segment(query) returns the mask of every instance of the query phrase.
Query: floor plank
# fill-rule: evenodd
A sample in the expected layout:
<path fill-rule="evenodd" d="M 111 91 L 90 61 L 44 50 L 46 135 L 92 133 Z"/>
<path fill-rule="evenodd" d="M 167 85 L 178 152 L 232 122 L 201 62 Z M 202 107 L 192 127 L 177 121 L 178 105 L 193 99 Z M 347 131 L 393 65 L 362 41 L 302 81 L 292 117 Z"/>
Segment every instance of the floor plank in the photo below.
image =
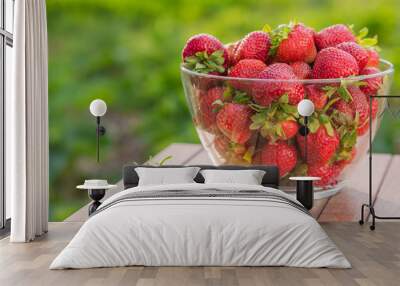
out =
<path fill-rule="evenodd" d="M 369 177 L 368 169 L 369 167 L 367 155 L 352 172 L 352 175 L 346 183 L 346 187 L 339 193 L 335 196 L 330 198 L 323 210 L 319 218 L 319 221 L 358 221 L 360 218 L 360 209 L 362 204 L 368 202 L 368 175 Z M 387 154 L 375 154 L 373 164 L 373 196 L 375 197 L 381 186 L 391 160 L 392 156 Z"/>
<path fill-rule="evenodd" d="M 399 182 L 400 174 L 400 155 L 394 155 L 390 167 L 386 172 L 386 176 L 374 204 L 376 214 L 379 216 L 395 216 L 400 217 L 400 186 Z"/>
<path fill-rule="evenodd" d="M 398 285 L 398 275 L 400 268 L 400 222 L 380 222 L 376 231 L 372 232 L 365 226 L 360 226 L 356 223 L 325 223 L 321 224 L 330 237 L 343 252 L 352 264 L 353 268 L 348 270 L 336 269 L 311 269 L 280 267 L 139 267 L 106 268 L 79 270 L 48 270 L 49 264 L 78 230 L 82 223 L 49 223 L 49 233 L 28 244 L 9 243 L 7 238 L 0 241 L 0 285 L 28 285 L 32 286 L 61 285 L 174 285 L 240 285 L 244 286 L 265 285 Z"/>

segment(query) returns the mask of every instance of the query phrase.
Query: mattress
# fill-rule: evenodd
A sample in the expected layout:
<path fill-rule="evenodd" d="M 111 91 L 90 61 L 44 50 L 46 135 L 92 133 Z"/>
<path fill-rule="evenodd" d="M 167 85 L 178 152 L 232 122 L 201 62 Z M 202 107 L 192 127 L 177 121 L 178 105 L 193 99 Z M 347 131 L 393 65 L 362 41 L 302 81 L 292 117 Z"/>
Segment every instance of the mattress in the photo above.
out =
<path fill-rule="evenodd" d="M 194 184 L 184 184 L 134 187 L 118 193 L 106 200 L 99 208 L 84 224 L 72 240 L 50 265 L 50 269 L 109 267 L 141 265 L 148 266 L 276 266 L 350 268 L 350 264 L 343 254 L 330 239 L 318 223 L 299 202 L 277 189 L 254 185 L 222 184 Z"/>

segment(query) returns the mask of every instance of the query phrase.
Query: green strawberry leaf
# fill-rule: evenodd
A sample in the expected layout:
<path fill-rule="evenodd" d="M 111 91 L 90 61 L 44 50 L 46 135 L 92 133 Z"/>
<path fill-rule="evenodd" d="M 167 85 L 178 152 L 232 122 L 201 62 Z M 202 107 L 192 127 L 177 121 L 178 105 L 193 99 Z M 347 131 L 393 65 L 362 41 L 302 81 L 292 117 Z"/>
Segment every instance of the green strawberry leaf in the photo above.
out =
<path fill-rule="evenodd" d="M 245 92 L 238 91 L 237 90 L 233 99 L 233 102 L 240 104 L 247 104 L 251 102 L 251 97 L 246 94 Z"/>
<path fill-rule="evenodd" d="M 307 164 L 303 163 L 298 163 L 293 172 L 293 175 L 298 176 L 306 176 L 307 174 L 308 168 Z"/>
<path fill-rule="evenodd" d="M 289 103 L 289 97 L 287 93 L 283 94 L 279 99 L 278 102 L 281 103 L 287 103 L 285 104 Z"/>
<path fill-rule="evenodd" d="M 320 127 L 320 123 L 318 119 L 313 117 L 311 117 L 309 122 L 308 125 L 307 125 L 310 132 L 313 133 L 317 132 L 317 131 Z"/>
<path fill-rule="evenodd" d="M 213 107 L 214 105 L 214 108 L 212 110 L 213 114 L 214 113 L 220 112 L 219 111 L 224 105 L 223 101 L 219 99 L 215 100 L 212 104 Z"/>
<path fill-rule="evenodd" d="M 222 56 L 224 55 L 224 51 L 222 50 L 218 50 L 214 51 L 210 56 L 210 59 L 214 61 L 215 63 L 220 65 L 224 64 L 225 60 L 226 59 Z"/>
<path fill-rule="evenodd" d="M 252 158 L 254 154 L 255 148 L 256 147 L 252 146 L 248 148 L 242 158 L 243 158 L 243 160 L 249 163 L 252 163 Z"/>
<path fill-rule="evenodd" d="M 288 114 L 292 115 L 297 118 L 299 117 L 298 111 L 296 106 L 295 106 L 288 104 L 281 104 L 280 106 L 283 111 Z"/>
<path fill-rule="evenodd" d="M 264 110 L 268 109 L 264 106 L 253 103 L 251 103 L 247 105 L 255 111 L 258 112 L 266 111 Z"/>
<path fill-rule="evenodd" d="M 326 86 L 321 89 L 324 91 L 325 91 L 325 95 L 329 98 L 334 94 L 336 93 L 337 89 L 336 87 L 330 86 Z"/>
<path fill-rule="evenodd" d="M 184 60 L 184 66 L 189 69 L 201 73 L 207 73 L 214 72 L 223 73 L 225 72 L 225 68 L 223 65 L 225 61 L 224 54 L 224 50 L 218 50 L 209 55 L 208 55 L 207 51 L 202 51 L 198 52 L 193 56 L 186 57 Z"/>
<path fill-rule="evenodd" d="M 377 35 L 376 35 L 372 37 L 367 37 L 369 32 L 368 29 L 369 28 L 364 27 L 359 31 L 357 36 L 356 37 L 356 42 L 361 46 L 365 48 L 371 48 L 376 46 L 378 42 L 378 38 Z"/>
<path fill-rule="evenodd" d="M 231 101 L 233 96 L 234 90 L 230 85 L 226 85 L 228 86 L 224 89 L 223 97 L 224 101 Z"/>
<path fill-rule="evenodd" d="M 354 125 L 356 128 L 359 124 L 360 115 L 358 111 L 357 111 L 355 115 L 354 121 Z"/>
<path fill-rule="evenodd" d="M 159 162 L 159 166 L 160 166 L 164 165 L 167 161 L 173 158 L 173 156 L 171 155 L 169 155 L 165 157 Z"/>
<path fill-rule="evenodd" d="M 347 102 L 347 103 L 352 101 L 353 100 L 352 96 L 348 90 L 345 85 L 341 86 L 340 86 L 337 91 L 341 98 L 346 102 Z"/>
<path fill-rule="evenodd" d="M 271 27 L 267 24 L 266 23 L 262 29 L 262 31 L 266 32 L 267 33 L 271 33 L 273 31 Z"/>
<path fill-rule="evenodd" d="M 282 124 L 278 124 L 277 126 L 276 124 L 275 131 L 276 135 L 279 137 L 284 137 L 285 135 L 285 134 L 281 125 Z"/>
<path fill-rule="evenodd" d="M 331 99 L 325 106 L 322 112 L 322 113 L 326 113 L 333 104 L 340 100 L 340 98 L 336 98 L 338 97 Z"/>
<path fill-rule="evenodd" d="M 350 149 L 356 144 L 357 138 L 357 134 L 355 130 L 354 130 L 350 132 L 344 132 L 343 136 L 341 138 L 341 143 L 342 147 L 347 149 L 350 148 Z"/>
<path fill-rule="evenodd" d="M 293 23 L 289 23 L 288 25 L 286 24 L 280 25 L 275 29 L 269 32 L 271 40 L 271 44 L 269 52 L 269 56 L 275 56 L 280 44 L 283 40 L 287 39 L 289 34 L 291 31 L 294 25 Z"/>
<path fill-rule="evenodd" d="M 354 24 L 348 24 L 347 26 L 353 35 L 355 34 L 354 29 Z"/>
<path fill-rule="evenodd" d="M 321 114 L 319 120 L 320 118 L 320 121 L 325 128 L 329 136 L 334 136 L 334 130 L 329 118 L 326 114 Z"/>
<path fill-rule="evenodd" d="M 274 134 L 274 124 L 270 123 L 272 122 L 266 121 L 265 121 L 263 126 L 260 130 L 260 134 L 264 137 L 270 137 L 271 134 Z"/>
<path fill-rule="evenodd" d="M 251 117 L 252 125 L 251 123 L 250 128 L 251 130 L 255 130 L 259 129 L 264 126 L 264 124 L 266 120 L 266 115 L 263 111 L 263 113 L 257 113 L 252 116 Z"/>

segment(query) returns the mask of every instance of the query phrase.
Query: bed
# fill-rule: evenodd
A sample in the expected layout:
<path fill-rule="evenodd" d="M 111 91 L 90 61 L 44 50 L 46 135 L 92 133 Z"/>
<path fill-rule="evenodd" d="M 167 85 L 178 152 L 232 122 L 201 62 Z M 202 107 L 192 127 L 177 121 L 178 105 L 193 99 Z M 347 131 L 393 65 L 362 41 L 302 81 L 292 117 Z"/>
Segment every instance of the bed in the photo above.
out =
<path fill-rule="evenodd" d="M 318 223 L 299 202 L 278 189 L 279 175 L 276 166 L 254 166 L 250 167 L 224 166 L 196 166 L 202 169 L 257 169 L 266 171 L 260 185 L 205 183 L 201 173 L 197 174 L 193 183 L 143 186 L 138 186 L 139 178 L 135 166 L 125 166 L 123 172 L 124 190 L 105 200 L 96 212 L 87 220 L 73 239 L 50 265 L 50 269 L 109 267 L 140 265 L 149 266 L 273 266 L 351 268 L 350 263 L 327 235 Z"/>

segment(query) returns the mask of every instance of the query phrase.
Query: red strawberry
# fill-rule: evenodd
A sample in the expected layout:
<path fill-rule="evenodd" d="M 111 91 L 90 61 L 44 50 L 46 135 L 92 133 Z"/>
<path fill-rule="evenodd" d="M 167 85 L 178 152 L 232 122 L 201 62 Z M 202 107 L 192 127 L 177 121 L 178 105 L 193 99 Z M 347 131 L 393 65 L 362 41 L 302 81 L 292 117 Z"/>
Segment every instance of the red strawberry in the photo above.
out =
<path fill-rule="evenodd" d="M 227 51 L 228 55 L 229 65 L 231 66 L 236 64 L 235 56 L 236 52 L 237 49 L 240 44 L 240 41 L 237 41 L 237 42 L 226 44 L 225 47 Z"/>
<path fill-rule="evenodd" d="M 222 43 L 218 39 L 211 35 L 205 34 L 197 34 L 199 35 L 192 36 L 187 42 L 182 52 L 182 57 L 185 67 L 189 69 L 200 73 L 223 74 L 226 72 L 228 65 L 229 60 L 227 51 Z"/>
<path fill-rule="evenodd" d="M 308 99 L 312 101 L 316 110 L 322 110 L 325 106 L 327 102 L 328 99 L 328 95 L 327 97 L 326 92 L 321 89 L 316 85 L 308 85 L 306 86 L 305 87 L 305 91 Z"/>
<path fill-rule="evenodd" d="M 256 78 L 259 73 L 267 67 L 267 65 L 263 62 L 259 60 L 253 59 L 244 59 L 240 61 L 237 64 L 231 68 L 228 74 L 230 77 L 249 78 Z"/>
<path fill-rule="evenodd" d="M 341 99 L 334 104 L 334 110 L 341 112 L 340 113 L 340 117 L 333 117 L 333 120 L 339 124 L 349 124 L 353 123 L 356 117 L 356 113 L 358 116 L 357 135 L 363 135 L 368 128 L 364 125 L 367 124 L 368 126 L 369 112 L 369 106 L 367 97 L 362 92 L 359 87 L 355 86 L 348 86 L 347 89 L 351 96 L 351 98 L 348 103 Z"/>
<path fill-rule="evenodd" d="M 358 136 L 362 136 L 366 134 L 369 129 L 369 123 L 367 122 L 366 121 L 363 125 L 357 128 L 357 134 Z"/>
<path fill-rule="evenodd" d="M 355 42 L 356 39 L 352 32 L 350 28 L 342 24 L 338 24 L 336 25 L 330 26 L 322 30 L 314 35 L 314 38 L 316 46 L 319 51 L 328 47 L 332 47 L 344 42 Z"/>
<path fill-rule="evenodd" d="M 353 122 L 354 118 L 354 111 L 349 103 L 345 102 L 344 100 L 340 99 L 334 105 L 334 110 L 340 112 L 340 118 L 338 118 L 334 117 L 333 119 L 336 123 L 340 125 L 345 124 L 350 124 Z"/>
<path fill-rule="evenodd" d="M 292 138 L 297 134 L 299 126 L 298 125 L 296 121 L 292 120 L 285 120 L 281 122 L 280 123 L 284 136 L 283 135 L 282 139 L 287 140 Z"/>
<path fill-rule="evenodd" d="M 270 38 L 268 34 L 262 31 L 255 31 L 248 34 L 240 43 L 236 51 L 235 60 L 237 62 L 243 59 L 257 59 L 261 61 L 266 62 L 268 54 L 270 47 Z"/>
<path fill-rule="evenodd" d="M 305 62 L 298 61 L 290 64 L 291 68 L 292 66 L 293 71 L 297 78 L 302 79 L 307 79 L 311 77 L 312 68 Z"/>
<path fill-rule="evenodd" d="M 229 139 L 224 136 L 225 135 L 219 134 L 221 135 L 216 135 L 213 142 L 213 145 L 216 150 L 221 156 L 225 156 L 227 151 L 229 148 Z"/>
<path fill-rule="evenodd" d="M 289 172 L 293 170 L 297 163 L 297 152 L 295 147 L 283 141 L 278 141 L 272 144 L 268 143 L 262 148 L 261 153 L 261 163 L 267 165 L 274 165 L 278 166 L 279 170 L 280 177 L 286 176 Z"/>
<path fill-rule="evenodd" d="M 264 122 L 263 120 L 260 124 L 261 127 L 257 126 L 257 129 L 260 128 L 260 134 L 265 138 L 269 139 L 271 144 L 272 143 L 278 140 L 288 140 L 292 138 L 297 134 L 299 127 L 298 122 L 291 118 L 280 120 L 274 120 L 275 118 L 269 119 L 271 118 L 266 118 Z M 256 124 L 254 120 L 258 120 L 253 118 L 253 123 L 249 129 L 256 130 L 253 125 Z M 255 117 L 259 115 L 258 113 Z M 288 117 L 290 116 L 285 116 Z"/>
<path fill-rule="evenodd" d="M 337 48 L 349 53 L 350 54 L 355 58 L 358 64 L 359 68 L 359 70 L 361 70 L 365 67 L 368 62 L 369 56 L 368 57 L 368 52 L 362 47 L 356 43 L 354 42 L 343 42 L 336 46 Z"/>
<path fill-rule="evenodd" d="M 230 142 L 228 138 L 221 134 L 218 134 L 214 139 L 214 140 L 213 144 L 218 153 L 222 156 L 227 159 L 232 156 L 236 157 L 236 159 L 239 159 L 241 154 L 242 156 L 246 151 L 246 146 L 239 144 L 231 142 Z"/>
<path fill-rule="evenodd" d="M 282 95 L 287 94 L 289 99 L 289 104 L 295 105 L 299 103 L 304 97 L 304 88 L 300 83 L 283 81 L 266 81 L 264 82 L 260 82 L 254 83 L 253 93 L 253 97 L 256 102 L 261 105 L 266 106 L 270 105 L 273 101 L 279 99 Z M 283 63 L 276 63 L 269 66 L 256 76 L 261 79 L 292 80 L 296 80 L 297 78 L 293 72 L 292 68 L 288 65 Z"/>
<path fill-rule="evenodd" d="M 208 90 L 207 93 L 201 94 L 199 100 L 200 117 L 200 121 L 202 122 L 204 128 L 208 128 L 210 127 L 215 123 L 216 115 L 215 109 L 216 107 L 213 103 L 217 100 L 221 100 L 223 99 L 224 89 L 223 87 L 215 87 Z"/>
<path fill-rule="evenodd" d="M 377 98 L 373 98 L 372 101 L 372 108 L 371 112 L 372 114 L 372 118 L 375 119 L 379 110 L 379 102 Z M 370 97 L 369 96 L 367 100 L 369 101 Z"/>
<path fill-rule="evenodd" d="M 302 24 L 279 25 L 277 29 L 271 31 L 271 40 L 272 44 L 271 46 L 270 55 L 274 56 L 278 62 L 284 62 L 288 63 L 298 61 L 303 61 L 309 63 L 313 62 L 317 53 L 317 51 L 314 42 L 314 31 L 306 27 Z"/>
<path fill-rule="evenodd" d="M 222 108 L 217 114 L 216 118 L 216 122 L 219 129 L 222 133 L 235 143 L 243 144 L 247 142 L 251 136 L 251 130 L 249 129 L 251 122 L 250 118 L 252 114 L 251 108 L 245 105 L 238 104 L 234 103 L 226 103 Z"/>
<path fill-rule="evenodd" d="M 347 88 L 350 93 L 352 97 L 350 104 L 355 116 L 357 112 L 359 116 L 359 122 L 358 126 L 361 127 L 366 123 L 368 122 L 369 116 L 369 106 L 368 101 L 366 97 L 359 87 L 355 86 L 349 86 Z M 357 130 L 358 134 L 362 136 L 362 133 L 360 134 L 359 130 Z"/>
<path fill-rule="evenodd" d="M 338 173 L 338 169 L 335 168 L 336 166 L 330 164 L 324 163 L 317 163 L 319 164 L 314 164 L 309 166 L 307 172 L 308 176 L 319 177 L 322 179 L 320 180 L 315 182 L 316 187 L 317 186 L 327 186 L 327 185 L 336 183 L 336 179 L 340 171 Z"/>
<path fill-rule="evenodd" d="M 360 86 L 361 91 L 366 95 L 368 96 L 372 96 L 376 95 L 379 89 L 383 82 L 383 78 L 378 76 L 376 77 L 369 78 L 362 81 L 366 83 L 366 85 L 364 85 Z M 362 70 L 361 69 L 360 75 L 368 75 L 375 74 L 380 72 L 380 70 L 374 67 L 368 67 Z"/>
<path fill-rule="evenodd" d="M 357 135 L 360 136 L 364 135 L 369 129 L 369 120 L 365 120 L 363 124 L 360 125 L 357 129 Z M 372 104 L 372 118 L 375 119 L 377 115 L 379 108 L 379 103 L 377 99 L 375 98 L 374 97 Z M 371 99 L 369 98 L 371 97 L 367 97 L 367 100 Z"/>
<path fill-rule="evenodd" d="M 374 49 L 367 49 L 368 57 L 368 61 L 366 65 L 366 67 L 378 67 L 379 65 L 379 56 L 378 52 Z"/>
<path fill-rule="evenodd" d="M 259 60 L 253 59 L 244 59 L 240 61 L 237 64 L 231 68 L 228 74 L 230 77 L 247 78 L 256 78 L 260 72 L 264 70 L 267 67 L 265 63 Z M 240 89 L 245 90 L 251 86 L 251 82 L 245 82 L 241 81 L 237 80 L 239 81 L 231 81 L 232 86 L 238 89 Z"/>
<path fill-rule="evenodd" d="M 327 133 L 326 127 L 321 125 L 314 134 L 310 132 L 307 136 L 307 164 L 323 164 L 328 162 L 332 157 L 335 153 L 339 145 L 339 137 L 336 131 L 332 130 L 334 132 L 332 136 Z M 297 141 L 303 158 L 305 158 L 305 137 L 299 134 L 297 136 Z"/>
<path fill-rule="evenodd" d="M 313 78 L 317 79 L 334 78 L 343 78 L 358 74 L 359 72 L 358 64 L 354 57 L 350 54 L 344 51 L 334 47 L 330 47 L 320 51 L 317 56 L 314 64 L 313 71 Z"/>

